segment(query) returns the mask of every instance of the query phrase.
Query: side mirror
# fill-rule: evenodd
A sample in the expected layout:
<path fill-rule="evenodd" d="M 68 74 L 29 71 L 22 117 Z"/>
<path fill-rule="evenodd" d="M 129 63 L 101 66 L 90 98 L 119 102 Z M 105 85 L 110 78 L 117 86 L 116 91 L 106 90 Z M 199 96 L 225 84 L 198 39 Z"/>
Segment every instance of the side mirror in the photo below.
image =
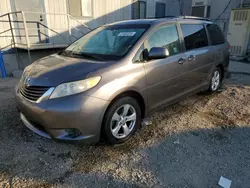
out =
<path fill-rule="evenodd" d="M 167 57 L 171 54 L 169 54 L 169 50 L 165 48 L 159 47 L 153 47 L 149 52 L 148 56 L 149 60 L 156 59 L 162 59 Z"/>

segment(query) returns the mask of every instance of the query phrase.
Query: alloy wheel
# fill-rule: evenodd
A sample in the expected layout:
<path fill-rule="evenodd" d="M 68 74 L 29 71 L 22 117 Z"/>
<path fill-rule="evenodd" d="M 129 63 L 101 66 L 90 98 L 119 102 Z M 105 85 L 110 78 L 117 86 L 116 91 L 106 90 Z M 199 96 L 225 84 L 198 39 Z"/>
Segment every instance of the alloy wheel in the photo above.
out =
<path fill-rule="evenodd" d="M 131 105 L 129 104 L 125 104 L 118 108 L 113 115 L 111 120 L 110 125 L 111 132 L 114 137 L 118 139 L 121 139 L 126 137 L 131 133 L 135 126 L 136 122 L 136 112 L 135 108 Z"/>
<path fill-rule="evenodd" d="M 220 72 L 217 70 L 216 70 L 213 75 L 212 79 L 211 88 L 214 92 L 215 91 L 219 88 L 220 84 Z"/>

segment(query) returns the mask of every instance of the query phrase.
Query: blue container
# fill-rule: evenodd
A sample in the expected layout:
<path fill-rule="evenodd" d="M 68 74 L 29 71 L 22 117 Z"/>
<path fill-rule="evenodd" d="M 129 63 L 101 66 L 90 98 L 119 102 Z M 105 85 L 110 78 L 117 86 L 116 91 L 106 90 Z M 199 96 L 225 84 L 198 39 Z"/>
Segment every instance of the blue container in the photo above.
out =
<path fill-rule="evenodd" d="M 6 78 L 7 76 L 6 75 L 6 71 L 3 60 L 2 51 L 0 51 L 0 66 L 2 78 Z"/>

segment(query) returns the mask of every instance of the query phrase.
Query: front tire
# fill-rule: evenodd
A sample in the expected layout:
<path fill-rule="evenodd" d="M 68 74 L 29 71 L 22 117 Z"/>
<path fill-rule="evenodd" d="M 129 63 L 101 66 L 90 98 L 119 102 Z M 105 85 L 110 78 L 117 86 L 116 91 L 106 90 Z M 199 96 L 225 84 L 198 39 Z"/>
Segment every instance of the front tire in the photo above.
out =
<path fill-rule="evenodd" d="M 210 81 L 209 92 L 213 93 L 217 91 L 218 91 L 221 86 L 222 80 L 222 76 L 221 69 L 219 67 L 215 67 L 217 68 L 213 71 L 212 76 Z"/>
<path fill-rule="evenodd" d="M 141 111 L 140 107 L 135 99 L 130 97 L 122 97 L 117 100 L 113 103 L 111 105 L 108 109 L 105 115 L 103 123 L 102 132 L 103 135 L 106 142 L 113 145 L 114 144 L 119 144 L 124 142 L 128 140 L 136 131 L 140 125 L 141 123 Z"/>

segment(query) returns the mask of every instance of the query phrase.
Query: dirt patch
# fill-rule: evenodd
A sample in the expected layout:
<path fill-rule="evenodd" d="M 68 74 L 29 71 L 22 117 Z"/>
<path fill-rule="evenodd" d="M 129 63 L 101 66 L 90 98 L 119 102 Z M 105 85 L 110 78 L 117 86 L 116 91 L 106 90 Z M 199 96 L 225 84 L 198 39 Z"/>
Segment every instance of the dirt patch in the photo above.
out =
<path fill-rule="evenodd" d="M 3 92 L 11 92 L 12 88 L 6 87 L 0 87 L 0 93 Z"/>
<path fill-rule="evenodd" d="M 165 140 L 172 135 L 182 132 L 201 129 L 215 129 L 220 128 L 221 130 L 230 129 L 242 126 L 250 125 L 250 87 L 243 87 L 229 86 L 224 90 L 218 94 L 210 95 L 200 94 L 189 98 L 155 113 L 149 118 L 152 124 L 147 126 L 143 126 L 131 140 L 125 144 L 113 147 L 109 146 L 96 146 L 88 148 L 87 153 L 85 149 L 76 156 L 73 167 L 74 171 L 85 173 L 95 172 L 96 173 L 106 173 L 118 179 L 135 182 L 139 181 L 135 177 L 140 176 L 141 173 L 145 174 L 149 177 L 140 180 L 142 185 L 155 185 L 158 183 L 158 179 L 148 172 L 142 169 L 128 168 L 128 166 L 132 166 L 142 160 L 146 160 L 146 158 L 140 151 L 146 148 L 154 147 Z M 216 131 L 209 134 L 210 138 L 225 142 L 229 138 L 221 131 Z M 199 136 L 199 133 L 194 132 L 192 135 Z"/>
<path fill-rule="evenodd" d="M 0 95 L 0 135 L 1 139 L 0 146 L 0 187 L 155 187 L 209 187 L 215 187 L 221 174 L 237 181 L 237 187 L 246 187 L 250 182 L 246 175 L 249 171 L 250 160 L 249 155 L 250 129 L 250 87 L 237 80 L 235 76 L 233 81 L 228 80 L 224 90 L 213 95 L 197 94 L 155 113 L 148 118 L 153 124 L 142 126 L 131 140 L 124 144 L 115 146 L 107 146 L 102 143 L 92 146 L 78 146 L 60 143 L 42 138 L 27 130 L 20 121 L 19 115 L 15 108 L 15 102 L 12 90 L 17 81 L 9 80 L 0 84 L 5 94 Z"/>

